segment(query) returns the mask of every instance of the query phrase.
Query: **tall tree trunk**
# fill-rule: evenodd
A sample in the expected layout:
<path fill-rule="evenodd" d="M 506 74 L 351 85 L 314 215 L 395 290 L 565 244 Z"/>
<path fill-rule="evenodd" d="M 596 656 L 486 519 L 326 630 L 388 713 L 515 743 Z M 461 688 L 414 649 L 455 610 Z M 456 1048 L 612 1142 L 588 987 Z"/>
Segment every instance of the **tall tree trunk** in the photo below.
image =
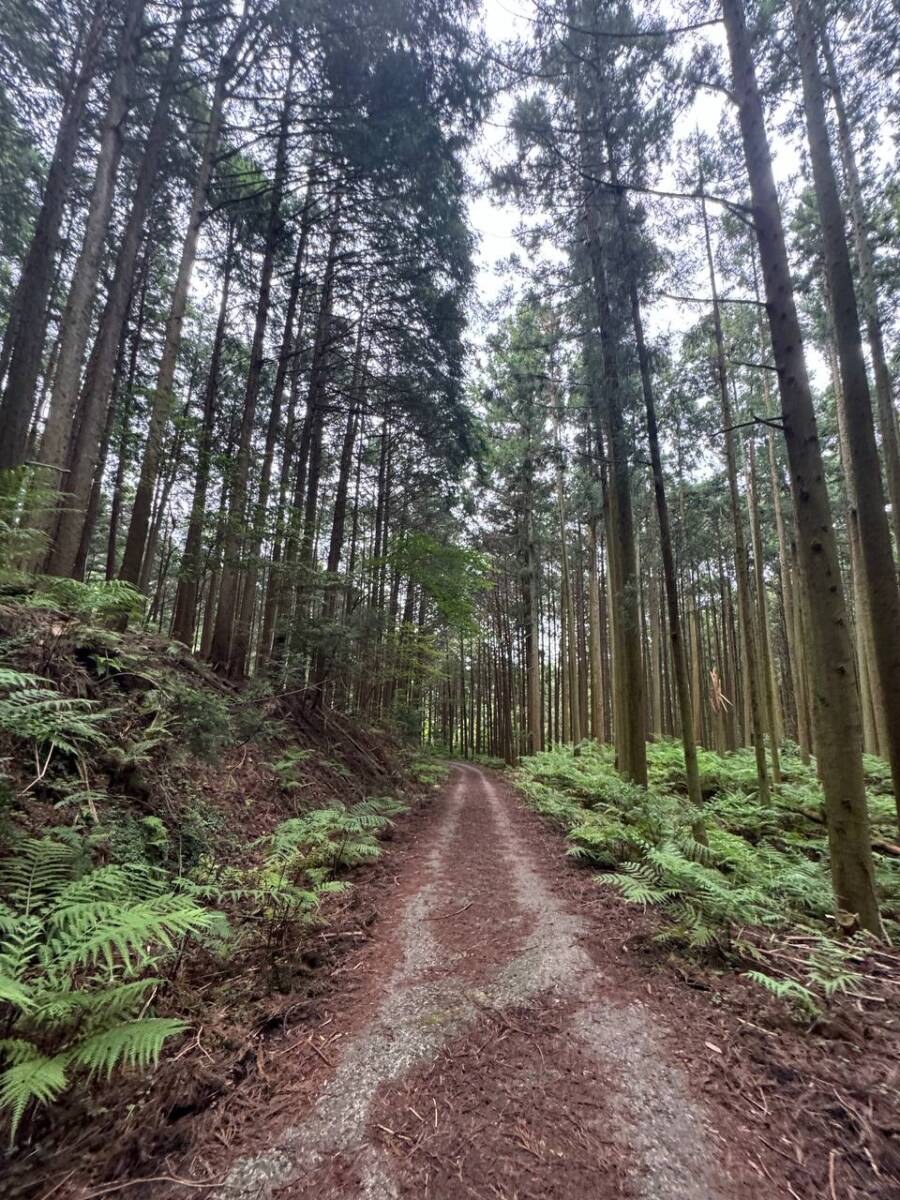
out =
<path fill-rule="evenodd" d="M 321 613 L 324 632 L 328 637 L 328 626 L 334 619 L 343 589 L 339 589 L 338 573 L 343 552 L 350 478 L 359 422 L 363 380 L 367 367 L 369 351 L 365 331 L 366 313 L 364 307 L 359 316 L 350 388 L 350 405 L 340 455 L 326 570 L 325 594 Z M 321 690 L 327 680 L 331 656 L 320 647 L 316 652 L 311 684 Z"/>
<path fill-rule="evenodd" d="M 771 338 L 778 379 L 789 462 L 810 645 L 809 665 L 815 700 L 815 744 L 825 801 L 833 883 L 838 906 L 856 915 L 861 925 L 879 937 L 883 934 L 875 889 L 861 749 L 861 715 L 854 680 L 854 661 L 823 465 L 764 118 L 742 0 L 723 0 L 723 10 L 744 150 L 753 199 L 754 221 L 763 273 Z"/>
<path fill-rule="evenodd" d="M 100 509 L 102 494 L 102 482 L 117 415 L 128 347 L 127 340 L 124 336 L 120 341 L 110 388 L 110 397 L 96 465 L 75 561 L 72 574 L 75 579 L 84 579 L 89 557 L 93 533 Z"/>
<path fill-rule="evenodd" d="M 887 740 L 884 709 L 876 702 L 873 674 L 874 648 L 870 609 L 866 601 L 855 480 L 850 463 L 848 417 L 839 369 L 834 348 L 829 346 L 829 358 L 837 419 L 839 459 L 845 482 L 846 511 L 845 516 L 850 554 L 850 582 L 854 603 L 857 672 L 862 714 L 864 750 L 878 754 L 882 752 Z"/>
<path fill-rule="evenodd" d="M 138 173 L 128 219 L 119 248 L 114 273 L 81 389 L 74 435 L 69 442 L 65 488 L 68 496 L 59 511 L 53 543 L 46 567 L 47 573 L 63 576 L 74 574 L 91 491 L 110 394 L 117 348 L 121 339 L 134 278 L 135 268 L 149 206 L 156 187 L 162 150 L 171 127 L 171 105 L 180 69 L 184 44 L 193 9 L 193 0 L 184 0 L 166 63 L 154 114 Z"/>
<path fill-rule="evenodd" d="M 898 818 L 900 822 L 900 600 L 874 428 L 874 422 L 848 245 L 828 136 L 823 85 L 818 60 L 815 27 L 806 0 L 792 0 L 812 167 L 824 249 L 825 271 L 829 286 L 836 348 L 840 365 L 846 420 L 847 444 L 858 513 L 865 600 L 870 615 L 878 701 L 884 712 L 887 743 L 885 747 L 891 767 Z"/>
<path fill-rule="evenodd" d="M 724 339 L 721 323 L 711 238 L 705 199 L 701 199 L 705 246 L 713 305 L 713 316 L 715 347 L 715 370 L 723 421 L 726 464 L 734 541 L 739 613 L 745 666 L 745 680 L 752 742 L 754 746 L 760 802 L 769 803 L 769 785 L 760 696 L 760 676 L 757 655 L 756 636 L 748 568 L 747 552 L 738 487 L 734 421 L 729 394 Z"/>
<path fill-rule="evenodd" d="M 659 532 L 669 632 L 689 800 L 700 810 L 702 801 L 687 660 L 682 630 L 671 528 L 662 466 L 655 401 L 637 288 L 632 280 L 629 290 L 644 402 Z M 699 823 L 695 829 L 695 835 L 702 834 Z"/>
<path fill-rule="evenodd" d="M 605 419 L 610 470 L 609 504 L 610 534 L 607 538 L 611 567 L 615 566 L 614 592 L 619 600 L 615 617 L 614 646 L 619 646 L 613 673 L 615 731 L 619 770 L 628 779 L 640 786 L 647 785 L 647 770 L 639 588 L 632 507 L 628 438 L 621 406 L 619 371 L 613 335 L 604 253 L 595 196 L 589 190 L 586 196 L 588 241 L 599 327 L 604 379 L 602 410 L 595 415 L 598 429 Z M 600 404 L 599 388 L 594 387 L 591 393 L 595 403 Z"/>
<path fill-rule="evenodd" d="M 145 0 L 128 0 L 124 13 L 124 22 L 117 48 L 117 59 L 103 121 L 92 189 L 88 207 L 82 244 L 74 269 L 60 328 L 60 346 L 47 419 L 41 440 L 40 454 L 42 465 L 52 469 L 48 484 L 69 491 L 65 468 L 70 434 L 77 403 L 81 370 L 98 283 L 104 244 L 112 210 L 113 198 L 124 139 L 124 126 L 134 85 L 141 26 Z M 57 510 L 51 508 L 34 522 L 48 535 L 52 535 Z M 72 552 L 70 566 L 74 561 L 77 543 Z"/>
<path fill-rule="evenodd" d="M 591 717 L 591 736 L 601 744 L 605 739 L 605 694 L 600 602 L 600 585 L 598 563 L 598 533 L 599 515 L 592 514 L 589 521 L 589 586 L 588 593 L 589 615 L 589 642 Z"/>
<path fill-rule="evenodd" d="M 222 355 L 228 319 L 234 252 L 235 226 L 230 222 L 228 231 L 221 296 L 204 393 L 203 417 L 197 449 L 197 462 L 190 516 L 179 574 L 171 635 L 192 649 L 197 621 L 197 603 L 201 572 L 201 555 L 211 461 L 212 445 L 216 417 Z"/>
<path fill-rule="evenodd" d="M 798 597 L 790 561 L 790 545 L 785 526 L 782 504 L 782 475 L 778 460 L 774 431 L 770 423 L 766 429 L 767 451 L 770 483 L 779 557 L 779 571 L 785 627 L 785 640 L 788 657 L 788 667 L 797 725 L 797 737 L 802 761 L 808 764 L 811 751 L 811 741 L 805 683 L 805 645 L 796 638 Z M 765 364 L 761 374 L 765 416 L 770 422 L 774 415 L 769 386 L 768 348 L 760 305 L 757 325 L 761 363 Z M 752 249 L 754 292 L 758 305 L 760 300 L 755 250 Z"/>
<path fill-rule="evenodd" d="M 246 13 L 219 63 L 205 136 L 193 188 L 189 217 L 165 329 L 163 348 L 152 398 L 147 435 L 119 577 L 136 585 L 141 574 L 161 447 L 174 400 L 174 383 L 182 336 L 182 330 L 208 188 L 221 130 L 224 104 L 228 85 L 236 68 L 239 51 L 249 28 Z"/>
<path fill-rule="evenodd" d="M 537 753 L 543 750 L 540 651 L 540 634 L 538 592 L 538 564 L 530 488 L 526 495 L 526 510 L 523 515 L 523 547 L 524 555 L 522 583 L 525 649 L 527 748 L 529 753 Z"/>
<path fill-rule="evenodd" d="M 128 375 L 119 423 L 120 431 L 117 462 L 110 508 L 106 561 L 106 577 L 109 581 L 116 576 L 119 526 L 121 514 L 131 430 L 130 419 L 133 408 L 138 366 L 147 307 L 147 296 L 152 258 L 152 250 L 149 244 L 145 251 L 139 304 L 132 334 Z M 99 488 L 100 480 L 95 484 Z"/>
<path fill-rule="evenodd" d="M 769 732 L 773 782 L 777 785 L 781 782 L 780 756 L 781 720 L 778 704 L 774 665 L 771 646 L 769 608 L 764 574 L 762 532 L 757 497 L 755 445 L 751 437 L 746 453 L 745 471 L 747 483 L 747 491 L 757 606 L 757 621 L 760 639 L 761 673 L 760 684 L 762 688 Z"/>
<path fill-rule="evenodd" d="M 306 193 L 300 216 L 300 226 L 267 429 L 266 445 L 259 502 L 254 527 L 255 545 L 250 556 L 253 561 L 258 555 L 269 490 L 274 448 L 289 374 L 290 381 L 276 513 L 276 522 L 266 587 L 256 661 L 256 671 L 264 670 L 269 659 L 275 615 L 275 604 L 279 589 L 286 507 L 295 440 L 295 415 L 299 389 L 301 340 L 303 335 L 306 288 L 305 268 L 308 242 L 312 221 L 315 156 L 311 155 Z"/>
<path fill-rule="evenodd" d="M 243 679 L 247 665 L 256 595 L 257 572 L 247 553 L 258 550 L 259 542 L 247 537 L 248 487 L 250 473 L 251 449 L 264 363 L 265 338 L 271 302 L 271 287 L 276 251 L 283 232 L 281 211 L 287 168 L 287 152 L 294 74 L 298 49 L 297 37 L 292 42 L 290 62 L 279 126 L 274 175 L 269 207 L 250 360 L 245 388 L 242 420 L 223 555 L 223 566 L 212 655 L 213 661 L 226 666 L 231 679 Z M 267 446 L 268 469 L 263 471 L 258 506 L 262 521 L 268 498 L 268 487 L 278 413 L 271 424 L 271 447 Z M 243 574 L 243 604 L 239 607 L 236 599 L 240 573 Z"/>
<path fill-rule="evenodd" d="M 900 555 L 900 446 L 879 308 L 874 257 L 869 237 L 866 209 L 853 144 L 852 133 L 829 37 L 824 26 L 819 31 L 828 74 L 828 79 L 837 118 L 838 142 L 844 177 L 859 275 L 860 298 L 866 324 L 867 338 L 870 347 L 885 470 L 891 503 L 891 512 L 896 552 Z"/>
<path fill-rule="evenodd" d="M 44 343 L 47 315 L 60 243 L 60 232 L 88 98 L 94 79 L 108 15 L 108 0 L 98 0 L 80 52 L 80 62 L 73 63 L 72 82 L 65 104 L 39 213 L 12 304 L 14 327 L 7 343 L 8 362 L 5 366 L 5 385 L 0 402 L 0 470 L 17 467 L 25 460 Z"/>
<path fill-rule="evenodd" d="M 560 439 L 559 400 L 555 383 L 551 383 L 553 402 L 557 410 L 556 423 L 556 448 L 557 460 L 556 475 L 560 546 L 561 595 L 565 619 L 565 634 L 562 650 L 564 657 L 565 680 L 568 703 L 568 728 L 571 741 L 576 747 L 582 739 L 577 671 L 577 636 L 575 624 L 575 606 L 571 579 L 566 525 L 567 520 L 564 479 L 563 452 Z"/>
<path fill-rule="evenodd" d="M 299 553 L 302 571 L 307 547 L 306 504 L 310 466 L 315 445 L 321 446 L 322 420 L 322 392 L 332 331 L 332 306 L 339 234 L 338 220 L 339 210 L 337 204 L 332 213 L 328 251 L 320 297 L 310 364 L 305 416 L 297 455 L 298 459 L 293 505 L 285 544 L 284 569 L 278 582 L 278 593 L 274 608 L 272 659 L 279 669 L 284 670 L 288 659 L 288 622 L 292 590 L 296 609 L 306 592 L 305 579 L 295 577 Z M 313 510 L 313 526 L 310 530 L 308 546 L 312 551 L 315 514 Z"/>

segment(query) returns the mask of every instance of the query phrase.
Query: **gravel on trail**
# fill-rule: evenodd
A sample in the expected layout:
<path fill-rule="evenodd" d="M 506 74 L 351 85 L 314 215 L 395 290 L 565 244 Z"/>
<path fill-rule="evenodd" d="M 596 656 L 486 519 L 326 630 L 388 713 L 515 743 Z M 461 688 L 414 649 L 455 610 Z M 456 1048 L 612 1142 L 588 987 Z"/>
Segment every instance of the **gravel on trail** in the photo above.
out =
<path fill-rule="evenodd" d="M 397 1200 L 401 1197 L 608 1200 L 744 1200 L 777 1194 L 742 1161 L 733 1130 L 720 1128 L 680 1064 L 673 1061 L 643 997 L 585 949 L 591 915 L 555 888 L 533 834 L 552 840 L 507 786 L 472 765 L 458 765 L 427 817 L 426 853 L 400 861 L 394 910 L 375 926 L 369 956 L 371 1003 L 342 1035 L 317 1096 L 262 1150 L 233 1161 L 215 1200 L 332 1200 Z"/>

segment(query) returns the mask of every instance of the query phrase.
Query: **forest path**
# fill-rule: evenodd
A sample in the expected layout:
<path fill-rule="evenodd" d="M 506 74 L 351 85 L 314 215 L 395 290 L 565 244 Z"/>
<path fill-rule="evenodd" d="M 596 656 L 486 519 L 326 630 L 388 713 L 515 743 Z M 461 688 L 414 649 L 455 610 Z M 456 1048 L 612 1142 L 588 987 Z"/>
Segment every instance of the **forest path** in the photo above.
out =
<path fill-rule="evenodd" d="M 309 1106 L 265 1150 L 234 1162 L 217 1197 L 339 1200 L 433 1197 L 437 1200 L 637 1197 L 646 1200 L 728 1200 L 772 1193 L 755 1187 L 732 1136 L 724 1137 L 680 1066 L 673 1063 L 634 981 L 621 980 L 582 945 L 590 933 L 590 914 L 561 896 L 546 865 L 560 856 L 559 842 L 505 785 L 470 765 L 458 765 L 431 807 L 419 842 L 422 852 L 403 857 L 394 890 L 358 965 L 367 999 L 351 1015 L 338 1013 L 327 1044 L 329 1072 Z M 259 1112 L 256 1129 L 265 1128 L 265 1112 Z"/>

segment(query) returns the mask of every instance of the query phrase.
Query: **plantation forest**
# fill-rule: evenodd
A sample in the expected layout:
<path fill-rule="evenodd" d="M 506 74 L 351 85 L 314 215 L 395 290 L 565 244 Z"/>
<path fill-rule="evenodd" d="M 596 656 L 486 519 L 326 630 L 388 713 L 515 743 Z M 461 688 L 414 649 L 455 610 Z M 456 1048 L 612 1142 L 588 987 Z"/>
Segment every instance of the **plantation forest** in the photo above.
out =
<path fill-rule="evenodd" d="M 364 1200 L 888 1200 L 900 1196 L 900 222 L 900 18 L 889 0 L 0 0 L 0 1195 L 18 1200 Z"/>

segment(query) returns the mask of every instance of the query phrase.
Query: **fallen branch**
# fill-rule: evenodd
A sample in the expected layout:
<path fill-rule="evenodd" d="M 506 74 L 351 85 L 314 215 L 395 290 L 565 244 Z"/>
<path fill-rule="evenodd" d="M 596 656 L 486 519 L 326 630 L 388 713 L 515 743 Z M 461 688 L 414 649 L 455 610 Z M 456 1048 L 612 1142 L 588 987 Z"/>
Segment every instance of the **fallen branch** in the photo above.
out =
<path fill-rule="evenodd" d="M 473 905 L 475 901 L 470 901 L 465 905 L 451 913 L 431 917 L 427 917 L 424 919 L 432 921 L 448 919 L 460 914 L 465 911 Z"/>
<path fill-rule="evenodd" d="M 315 1053 L 332 1069 L 334 1069 L 335 1064 L 325 1055 L 323 1051 L 310 1040 L 308 1043 Z"/>
<path fill-rule="evenodd" d="M 169 1175 L 159 1175 L 161 1176 L 146 1177 L 134 1179 L 104 1187 L 84 1195 L 80 1200 L 95 1200 L 99 1197 L 109 1195 L 115 1192 L 134 1186 L 159 1182 L 177 1184 L 182 1186 L 203 1189 L 234 1186 L 223 1182 L 224 1176 L 217 1181 L 209 1182 L 197 1182 L 182 1178 Z"/>

